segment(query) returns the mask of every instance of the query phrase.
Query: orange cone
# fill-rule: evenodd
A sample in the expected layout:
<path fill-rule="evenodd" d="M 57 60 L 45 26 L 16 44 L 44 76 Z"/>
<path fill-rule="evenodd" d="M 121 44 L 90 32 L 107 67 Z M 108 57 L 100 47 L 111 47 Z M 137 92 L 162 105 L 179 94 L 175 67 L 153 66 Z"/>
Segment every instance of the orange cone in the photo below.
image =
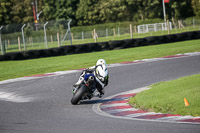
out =
<path fill-rule="evenodd" d="M 184 100 L 185 106 L 189 106 L 189 104 L 186 98 L 184 98 Z"/>

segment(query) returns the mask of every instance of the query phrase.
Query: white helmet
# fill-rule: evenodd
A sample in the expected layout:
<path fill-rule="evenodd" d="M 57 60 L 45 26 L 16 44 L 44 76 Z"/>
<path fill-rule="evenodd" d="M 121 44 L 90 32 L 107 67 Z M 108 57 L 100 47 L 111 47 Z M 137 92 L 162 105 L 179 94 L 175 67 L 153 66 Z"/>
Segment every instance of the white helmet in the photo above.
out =
<path fill-rule="evenodd" d="M 96 66 L 101 65 L 105 65 L 106 69 L 107 67 L 107 65 L 105 60 L 103 59 L 99 59 L 96 64 Z"/>
<path fill-rule="evenodd" d="M 106 78 L 108 78 L 108 72 L 107 65 L 104 59 L 99 59 L 96 64 L 95 76 L 99 79 L 97 80 L 100 80 L 104 85 Z"/>

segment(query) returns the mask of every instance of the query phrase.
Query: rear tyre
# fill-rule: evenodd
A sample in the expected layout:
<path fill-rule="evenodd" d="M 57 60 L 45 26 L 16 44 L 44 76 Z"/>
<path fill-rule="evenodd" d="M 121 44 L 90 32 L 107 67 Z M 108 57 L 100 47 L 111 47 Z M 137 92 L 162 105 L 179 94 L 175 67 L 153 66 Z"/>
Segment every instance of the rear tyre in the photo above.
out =
<path fill-rule="evenodd" d="M 77 105 L 77 104 L 81 99 L 85 92 L 86 92 L 87 88 L 83 83 L 80 88 L 76 91 L 72 99 L 71 98 L 71 102 L 73 105 Z"/>

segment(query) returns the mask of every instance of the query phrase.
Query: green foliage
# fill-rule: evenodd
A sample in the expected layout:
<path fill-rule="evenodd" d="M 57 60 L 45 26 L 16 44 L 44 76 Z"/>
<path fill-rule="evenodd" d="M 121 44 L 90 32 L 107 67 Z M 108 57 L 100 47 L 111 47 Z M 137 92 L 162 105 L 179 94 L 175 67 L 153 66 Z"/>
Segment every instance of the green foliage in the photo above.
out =
<path fill-rule="evenodd" d="M 72 24 L 75 25 L 76 25 L 76 20 L 75 13 L 77 9 L 77 5 L 79 2 L 79 0 L 44 0 L 43 3 L 42 9 L 43 11 L 44 16 L 43 17 L 45 21 L 54 20 L 58 20 L 63 19 L 67 20 L 68 19 L 73 19 Z"/>
<path fill-rule="evenodd" d="M 11 0 L 1 0 L 0 5 L 0 24 L 3 25 L 9 23 L 10 23 L 11 17 L 12 17 L 10 12 L 11 8 Z"/>
<path fill-rule="evenodd" d="M 28 22 L 33 21 L 32 8 L 31 4 L 31 0 L 12 0 L 12 10 L 10 11 L 13 17 L 11 18 L 11 22 L 14 23 L 24 23 Z"/>
<path fill-rule="evenodd" d="M 200 17 L 200 1 L 198 0 L 192 0 L 192 5 L 194 12 L 196 16 Z"/>
<path fill-rule="evenodd" d="M 21 23 L 34 22 L 33 11 L 33 5 L 37 3 L 37 9 L 36 13 L 42 12 L 39 18 L 39 22 L 45 21 L 65 19 L 63 20 L 72 19 L 72 26 L 81 25 L 92 25 L 106 23 L 128 21 L 132 21 L 136 22 L 145 20 L 150 19 L 158 18 L 163 19 L 163 9 L 161 0 L 100 0 L 45 0 L 41 1 L 37 0 L 1 0 L 0 5 L 0 19 L 1 25 L 4 25 L 12 23 Z M 199 0 L 170 0 L 170 2 L 165 4 L 167 17 L 169 19 L 175 18 L 176 19 L 191 17 L 195 14 L 196 16 L 200 16 L 200 4 Z"/>

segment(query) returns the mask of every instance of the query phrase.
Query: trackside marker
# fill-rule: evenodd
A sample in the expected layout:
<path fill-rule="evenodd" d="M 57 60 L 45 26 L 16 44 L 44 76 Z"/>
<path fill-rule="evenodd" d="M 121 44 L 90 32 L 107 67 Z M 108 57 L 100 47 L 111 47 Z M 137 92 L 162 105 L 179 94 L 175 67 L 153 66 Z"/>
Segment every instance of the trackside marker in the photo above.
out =
<path fill-rule="evenodd" d="M 185 106 L 189 106 L 189 103 L 185 97 L 184 100 Z"/>

